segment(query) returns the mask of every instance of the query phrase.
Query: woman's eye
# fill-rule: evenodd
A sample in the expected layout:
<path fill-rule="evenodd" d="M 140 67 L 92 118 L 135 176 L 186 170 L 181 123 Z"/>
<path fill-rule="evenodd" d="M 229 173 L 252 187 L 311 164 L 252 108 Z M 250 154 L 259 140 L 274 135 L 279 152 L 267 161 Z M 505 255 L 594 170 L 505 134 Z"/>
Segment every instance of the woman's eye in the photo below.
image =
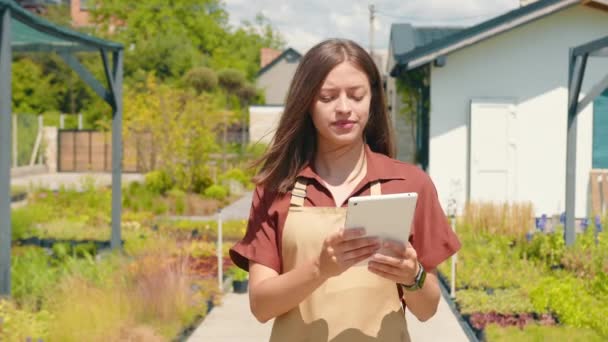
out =
<path fill-rule="evenodd" d="M 353 96 L 350 98 L 358 102 L 362 100 L 363 100 L 364 96 Z"/>
<path fill-rule="evenodd" d="M 333 100 L 333 97 L 329 96 L 320 96 L 319 99 L 321 102 L 325 102 L 325 103 L 329 102 Z"/>

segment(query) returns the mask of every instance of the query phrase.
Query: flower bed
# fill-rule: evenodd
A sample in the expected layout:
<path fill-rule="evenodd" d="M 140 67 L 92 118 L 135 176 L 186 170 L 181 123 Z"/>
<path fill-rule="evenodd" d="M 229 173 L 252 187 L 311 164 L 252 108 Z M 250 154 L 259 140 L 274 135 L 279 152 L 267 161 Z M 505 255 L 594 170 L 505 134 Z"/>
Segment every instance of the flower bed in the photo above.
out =
<path fill-rule="evenodd" d="M 55 341 L 88 340 L 92 341 L 127 340 L 164 341 L 185 338 L 222 298 L 217 289 L 217 260 L 215 242 L 202 229 L 200 234 L 186 234 L 186 222 L 173 225 L 169 222 L 155 224 L 153 212 L 125 208 L 122 227 L 123 253 L 114 253 L 108 250 L 110 230 L 109 218 L 110 191 L 91 187 L 81 192 L 67 190 L 33 192 L 28 205 L 12 211 L 14 231 L 12 257 L 12 299 L 0 301 L 0 340 L 15 341 L 34 340 Z M 232 264 L 227 254 L 230 243 L 223 246 L 225 272 Z M 242 231 L 243 220 L 236 223 L 227 223 L 228 231 L 233 224 L 235 232 Z M 215 223 L 203 223 L 211 227 Z"/>
<path fill-rule="evenodd" d="M 608 242 L 599 220 L 596 225 L 590 225 L 579 234 L 574 246 L 566 248 L 563 241 L 563 228 L 557 227 L 550 232 L 539 230 L 532 234 L 523 230 L 512 231 L 501 229 L 479 228 L 484 224 L 501 220 L 481 220 L 477 219 L 460 219 L 456 232 L 464 245 L 458 256 L 456 284 L 456 307 L 480 339 L 492 341 L 520 340 L 523 330 L 540 337 L 536 340 L 551 340 L 550 336 L 559 336 L 554 331 L 566 331 L 571 340 L 604 340 L 608 338 L 608 328 L 605 324 L 605 319 L 608 315 Z M 451 261 L 447 260 L 439 269 L 446 284 L 445 275 L 450 274 Z"/>

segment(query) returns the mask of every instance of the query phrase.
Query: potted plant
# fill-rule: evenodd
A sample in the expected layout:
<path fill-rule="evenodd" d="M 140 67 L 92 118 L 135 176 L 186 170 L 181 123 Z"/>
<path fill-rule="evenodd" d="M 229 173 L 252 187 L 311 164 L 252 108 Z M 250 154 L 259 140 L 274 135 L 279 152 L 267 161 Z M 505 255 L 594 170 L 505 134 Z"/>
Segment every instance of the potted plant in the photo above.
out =
<path fill-rule="evenodd" d="M 246 293 L 248 288 L 248 272 L 245 271 L 235 266 L 232 266 L 229 273 L 231 275 L 233 282 L 232 281 L 233 287 L 233 291 L 236 293 Z"/>

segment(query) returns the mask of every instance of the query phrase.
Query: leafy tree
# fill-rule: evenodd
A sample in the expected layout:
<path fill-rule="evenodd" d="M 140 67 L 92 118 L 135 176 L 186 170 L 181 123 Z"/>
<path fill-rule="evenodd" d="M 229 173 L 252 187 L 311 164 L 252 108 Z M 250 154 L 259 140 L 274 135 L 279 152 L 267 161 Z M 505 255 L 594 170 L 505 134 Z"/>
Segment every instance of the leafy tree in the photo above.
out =
<path fill-rule="evenodd" d="M 51 86 L 53 82 L 53 76 L 45 73 L 41 66 L 28 58 L 21 58 L 13 64 L 12 85 L 13 107 L 14 112 L 19 113 L 41 114 L 47 111 L 57 108 L 57 89 Z"/>
<path fill-rule="evenodd" d="M 233 29 L 228 24 L 228 14 L 220 0 L 174 0 L 169 4 L 164 0 L 146 0 L 134 1 L 112 0 L 97 0 L 95 8 L 91 13 L 93 20 L 97 25 L 97 33 L 119 41 L 128 47 L 125 66 L 125 77 L 128 78 L 139 70 L 146 72 L 154 71 L 161 80 L 179 77 L 192 67 L 201 66 L 208 66 L 216 70 L 228 68 L 237 69 L 244 73 L 247 79 L 253 80 L 259 67 L 259 52 L 262 47 L 282 48 L 285 40 L 272 27 L 267 19 L 261 15 L 257 16 L 254 23 L 244 22 L 241 28 Z M 111 26 L 120 26 L 114 35 L 109 34 Z"/>
<path fill-rule="evenodd" d="M 193 190 L 196 186 L 208 173 L 206 166 L 211 152 L 218 151 L 215 135 L 212 130 L 220 121 L 224 114 L 221 102 L 208 93 L 197 94 L 190 90 L 184 90 L 159 83 L 157 78 L 153 75 L 149 75 L 145 83 L 145 91 L 128 88 L 125 93 L 125 114 L 124 133 L 125 139 L 141 139 L 139 155 L 147 170 L 159 169 L 167 172 L 176 182 L 179 187 L 185 190 Z"/>

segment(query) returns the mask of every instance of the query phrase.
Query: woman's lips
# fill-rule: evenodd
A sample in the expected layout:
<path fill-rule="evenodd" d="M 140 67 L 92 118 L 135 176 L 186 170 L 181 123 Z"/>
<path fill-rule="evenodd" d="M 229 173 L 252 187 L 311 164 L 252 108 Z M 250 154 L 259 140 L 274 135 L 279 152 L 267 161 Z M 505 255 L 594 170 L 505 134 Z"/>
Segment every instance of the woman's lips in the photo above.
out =
<path fill-rule="evenodd" d="M 356 121 L 348 120 L 340 120 L 333 122 L 333 125 L 339 128 L 344 129 L 349 129 L 353 127 L 356 123 Z"/>

